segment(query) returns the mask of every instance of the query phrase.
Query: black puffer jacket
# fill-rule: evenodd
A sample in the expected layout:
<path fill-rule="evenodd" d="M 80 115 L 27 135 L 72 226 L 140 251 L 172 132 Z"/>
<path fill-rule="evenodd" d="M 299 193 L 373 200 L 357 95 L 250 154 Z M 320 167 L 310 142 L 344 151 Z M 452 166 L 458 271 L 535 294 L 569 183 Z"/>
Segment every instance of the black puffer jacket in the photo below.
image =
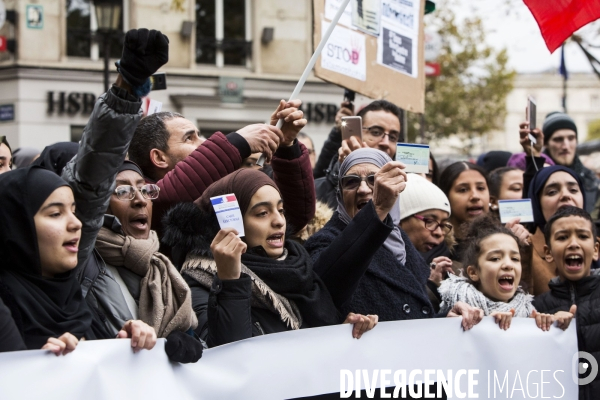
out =
<path fill-rule="evenodd" d="M 402 230 L 402 235 L 406 250 L 406 263 L 403 265 L 386 249 L 382 245 L 392 230 L 392 221 L 389 215 L 383 223 L 377 215 L 371 200 L 353 219 L 348 225 L 342 222 L 337 211 L 325 226 L 304 244 L 314 262 L 315 271 L 321 276 L 337 306 L 344 315 L 349 311 L 365 314 L 377 314 L 380 321 L 386 321 L 427 318 L 433 317 L 434 312 L 426 290 L 426 283 L 430 274 L 429 267 Z"/>
<path fill-rule="evenodd" d="M 198 320 L 197 334 L 212 347 L 256 336 L 286 331 L 291 329 L 277 312 L 272 309 L 256 303 L 256 295 L 252 290 L 261 290 L 254 287 L 250 276 L 243 272 L 238 280 L 220 280 L 216 274 L 208 278 L 201 271 L 206 271 L 207 266 L 216 270 L 216 265 L 210 249 L 210 243 L 219 230 L 215 215 L 207 215 L 192 203 L 181 203 L 170 210 L 164 220 L 165 232 L 163 241 L 170 245 L 177 243 L 187 255 L 186 260 L 181 271 L 182 275 L 190 287 L 192 296 L 192 304 Z M 290 291 L 297 290 L 298 296 L 311 297 L 314 307 L 301 313 L 302 321 L 301 328 L 337 324 L 343 321 L 323 283 L 313 270 L 310 257 L 301 244 L 285 239 L 285 247 L 288 252 L 288 258 L 305 260 L 303 271 L 305 272 L 304 287 L 296 287 L 290 270 L 289 280 L 284 279 L 290 267 L 277 260 L 270 259 L 264 254 L 265 264 L 281 269 L 270 274 L 280 283 L 289 283 Z M 255 267 L 249 266 L 250 270 L 259 274 Z M 247 254 L 255 249 L 247 249 Z M 241 263 L 246 263 L 243 255 Z M 302 307 L 298 306 L 298 311 L 302 311 Z M 273 292 L 280 294 L 272 287 Z"/>
<path fill-rule="evenodd" d="M 336 155 L 331 160 L 329 166 L 325 171 L 325 176 L 319 178 L 315 180 L 316 197 L 318 201 L 325 203 L 332 209 L 337 209 L 337 195 L 339 180 L 339 172 L 340 164 L 338 161 L 338 156 Z"/>
<path fill-rule="evenodd" d="M 592 354 L 600 364 L 600 275 L 596 272 L 592 272 L 595 274 L 577 281 L 561 281 L 557 277 L 549 283 L 550 291 L 537 296 L 534 300 L 533 305 L 540 312 L 553 314 L 558 311 L 568 311 L 573 304 L 577 305 L 576 318 L 578 345 L 578 349 Z M 600 399 L 600 373 L 590 384 L 579 386 L 579 399 L 592 400 Z"/>

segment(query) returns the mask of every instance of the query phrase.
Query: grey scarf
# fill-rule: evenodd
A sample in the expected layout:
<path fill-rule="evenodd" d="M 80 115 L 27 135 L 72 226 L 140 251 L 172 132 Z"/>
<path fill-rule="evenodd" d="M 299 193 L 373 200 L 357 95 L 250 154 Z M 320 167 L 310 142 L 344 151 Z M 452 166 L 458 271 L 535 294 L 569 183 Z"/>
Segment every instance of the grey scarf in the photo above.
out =
<path fill-rule="evenodd" d="M 350 153 L 344 160 L 340 167 L 339 174 L 339 188 L 337 192 L 337 197 L 338 205 L 337 210 L 341 219 L 345 224 L 349 224 L 352 219 L 345 209 L 342 196 L 341 182 L 341 178 L 347 174 L 350 168 L 357 164 L 366 163 L 374 165 L 380 168 L 392 160 L 387 154 L 379 150 L 370 148 L 361 148 Z M 395 204 L 392 208 L 389 213 L 393 221 L 394 227 L 392 231 L 384 242 L 383 247 L 390 251 L 401 264 L 404 264 L 406 260 L 406 252 L 404 243 L 399 226 L 400 222 L 400 215 L 399 196 Z"/>
<path fill-rule="evenodd" d="M 489 299 L 474 286 L 464 277 L 450 275 L 448 279 L 444 280 L 438 290 L 442 299 L 440 306 L 440 312 L 446 312 L 452 308 L 456 302 L 461 301 L 483 310 L 485 316 L 489 316 L 492 312 L 508 312 L 513 308 L 515 311 L 514 317 L 529 317 L 535 309 L 532 304 L 533 296 L 528 294 L 519 286 L 513 298 L 508 302 L 498 302 Z"/>

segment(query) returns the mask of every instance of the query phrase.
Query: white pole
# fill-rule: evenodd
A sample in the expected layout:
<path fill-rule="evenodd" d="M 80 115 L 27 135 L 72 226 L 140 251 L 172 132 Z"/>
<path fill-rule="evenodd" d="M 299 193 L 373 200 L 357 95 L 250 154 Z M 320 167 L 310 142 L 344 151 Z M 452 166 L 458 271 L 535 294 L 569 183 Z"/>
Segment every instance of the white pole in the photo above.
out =
<path fill-rule="evenodd" d="M 311 70 L 312 70 L 325 45 L 342 15 L 350 0 L 343 0 L 341 5 L 324 35 L 308 63 L 301 77 L 288 101 L 290 101 L 297 98 L 305 83 Z M 263 166 L 265 159 L 264 153 L 262 154 L 256 164 L 260 166 Z M 283 124 L 283 119 L 279 119 L 276 128 L 281 128 Z"/>

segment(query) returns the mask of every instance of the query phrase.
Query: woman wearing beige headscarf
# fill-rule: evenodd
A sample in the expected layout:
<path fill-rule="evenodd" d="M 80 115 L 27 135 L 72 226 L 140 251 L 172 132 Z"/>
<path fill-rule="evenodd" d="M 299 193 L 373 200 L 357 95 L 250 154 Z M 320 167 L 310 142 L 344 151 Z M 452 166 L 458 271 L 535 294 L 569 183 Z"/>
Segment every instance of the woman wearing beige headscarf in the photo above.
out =
<path fill-rule="evenodd" d="M 111 198 L 104 224 L 98 235 L 95 247 L 104 262 L 106 267 L 95 280 L 86 297 L 87 301 L 97 313 L 104 315 L 100 319 L 109 335 L 114 334 L 117 329 L 130 319 L 140 319 L 154 328 L 158 337 L 167 338 L 167 354 L 172 346 L 176 347 L 172 351 L 182 353 L 184 362 L 196 361 L 201 356 L 202 348 L 199 340 L 193 337 L 193 330 L 197 325 L 197 319 L 192 307 L 190 289 L 168 257 L 159 252 L 159 240 L 155 232 L 151 230 L 152 200 L 159 196 L 159 188 L 155 185 L 145 183 L 139 167 L 131 161 L 125 161 L 116 177 L 116 188 Z"/>

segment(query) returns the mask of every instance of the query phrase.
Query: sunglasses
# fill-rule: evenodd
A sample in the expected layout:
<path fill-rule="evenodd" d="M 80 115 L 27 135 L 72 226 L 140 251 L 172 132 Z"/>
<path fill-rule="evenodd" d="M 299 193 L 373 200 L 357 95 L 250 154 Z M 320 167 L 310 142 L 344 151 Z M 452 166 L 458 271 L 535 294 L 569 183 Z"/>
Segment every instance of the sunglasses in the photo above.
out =
<path fill-rule="evenodd" d="M 342 189 L 347 190 L 352 190 L 357 189 L 361 184 L 364 180 L 370 188 L 374 187 L 375 180 L 375 176 L 376 175 L 372 174 L 365 177 L 356 175 L 347 175 L 341 178 L 341 185 Z"/>
<path fill-rule="evenodd" d="M 132 200 L 136 197 L 136 192 L 139 190 L 143 198 L 152 200 L 158 198 L 160 189 L 157 185 L 153 184 L 147 184 L 138 189 L 130 185 L 123 185 L 116 187 L 115 192 L 116 197 L 120 200 Z"/>

